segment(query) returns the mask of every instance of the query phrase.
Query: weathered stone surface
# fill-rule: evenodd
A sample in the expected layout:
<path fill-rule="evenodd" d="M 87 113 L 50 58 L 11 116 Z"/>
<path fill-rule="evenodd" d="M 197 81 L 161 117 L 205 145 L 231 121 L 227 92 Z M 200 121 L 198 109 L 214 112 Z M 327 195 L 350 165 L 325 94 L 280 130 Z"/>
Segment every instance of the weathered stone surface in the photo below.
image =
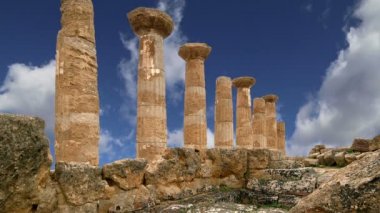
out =
<path fill-rule="evenodd" d="M 146 208 L 154 206 L 154 198 L 151 194 L 149 190 L 144 186 L 138 186 L 140 187 L 127 191 L 119 191 L 115 193 L 109 200 L 104 200 L 100 201 L 99 205 L 99 209 L 97 212 L 119 213 L 120 212 L 132 212 Z"/>
<path fill-rule="evenodd" d="M 316 153 L 320 154 L 322 152 L 319 152 L 323 149 L 326 149 L 325 145 L 321 144 L 317 145 L 315 145 L 311 150 L 309 153 L 309 155 Z"/>
<path fill-rule="evenodd" d="M 253 141 L 254 139 L 253 146 L 255 148 L 265 148 L 267 147 L 266 132 L 266 126 L 265 105 L 265 100 L 262 98 L 255 98 L 253 101 L 253 118 L 252 122 L 253 134 Z"/>
<path fill-rule="evenodd" d="M 290 212 L 300 213 L 303 212 L 377 212 L 380 208 L 380 181 L 380 150 L 372 153 L 369 153 L 361 159 L 353 162 L 349 165 L 341 169 L 327 182 L 311 194 L 300 201 Z"/>
<path fill-rule="evenodd" d="M 215 104 L 214 119 L 215 130 L 214 135 L 214 140 L 215 148 L 223 148 L 232 149 L 233 145 L 233 112 L 232 89 L 232 83 L 231 78 L 224 76 L 217 77 L 216 84 Z"/>
<path fill-rule="evenodd" d="M 147 166 L 147 161 L 143 159 L 132 160 L 130 159 L 125 159 L 121 160 L 108 164 L 104 165 L 102 171 L 104 179 L 109 179 L 116 183 L 119 188 L 126 190 L 139 187 L 138 186 L 142 185 L 146 166 Z"/>
<path fill-rule="evenodd" d="M 346 165 L 347 164 L 345 160 L 345 152 L 339 152 L 334 155 L 334 160 L 337 166 L 342 167 Z"/>
<path fill-rule="evenodd" d="M 330 150 L 324 153 L 323 154 L 324 157 L 322 158 L 324 159 L 323 162 L 324 162 L 323 165 L 331 166 L 335 164 L 335 158 L 334 160 L 335 152 L 336 151 Z"/>
<path fill-rule="evenodd" d="M 205 60 L 211 52 L 211 47 L 204 43 L 187 43 L 180 47 L 178 54 L 186 61 L 185 91 L 184 106 L 184 147 L 189 148 L 194 148 L 199 150 L 203 149 L 207 149 L 207 127 L 206 104 L 205 74 L 204 67 Z"/>
<path fill-rule="evenodd" d="M 278 100 L 278 96 L 272 94 L 262 97 L 265 101 L 265 105 L 266 125 L 266 132 L 267 148 L 275 150 L 279 149 L 278 148 L 277 124 L 276 111 L 276 103 Z"/>
<path fill-rule="evenodd" d="M 170 16 L 160 10 L 149 8 L 138 8 L 128 13 L 128 20 L 133 30 L 139 38 L 140 42 L 139 53 L 137 92 L 137 119 L 136 142 L 136 152 L 138 158 L 144 158 L 150 161 L 158 159 L 166 149 L 167 135 L 166 92 L 166 88 L 164 64 L 164 51 L 163 53 L 164 38 L 170 35 L 173 29 L 173 22 Z"/>
<path fill-rule="evenodd" d="M 352 150 L 355 151 L 362 152 L 366 152 L 370 151 L 370 140 L 366 139 L 355 139 L 352 144 L 351 147 Z"/>
<path fill-rule="evenodd" d="M 239 179 L 242 179 L 247 170 L 247 150 L 243 149 L 232 150 L 222 149 L 209 149 L 205 151 L 204 157 L 202 160 L 202 164 L 201 177 L 205 178 L 208 177 L 223 178 L 232 175 Z"/>
<path fill-rule="evenodd" d="M 55 191 L 51 184 L 50 175 L 50 170 L 51 158 L 49 148 L 49 142 L 47 138 L 44 134 L 44 121 L 38 118 L 23 116 L 19 116 L 4 114 L 0 114 L 0 206 L 0 212 L 29 212 L 33 210 L 46 211 L 50 211 L 56 201 L 55 196 Z"/>
<path fill-rule="evenodd" d="M 56 163 L 55 177 L 64 196 L 66 200 L 69 204 L 80 206 L 81 205 L 99 200 L 108 198 L 109 194 L 111 190 L 106 181 L 102 180 L 101 171 L 98 167 L 87 164 L 79 163 Z"/>
<path fill-rule="evenodd" d="M 318 159 L 306 158 L 305 160 L 304 158 L 304 163 L 306 167 L 313 167 L 318 166 Z"/>
<path fill-rule="evenodd" d="M 295 205 L 299 198 L 307 195 L 311 193 L 315 189 L 317 182 L 317 176 L 314 170 L 310 168 L 304 169 L 271 169 L 263 170 L 261 175 L 258 177 L 250 178 L 247 183 L 247 188 L 251 190 L 259 196 L 259 202 L 268 203 L 279 203 L 282 205 L 290 207 Z"/>
<path fill-rule="evenodd" d="M 56 65 L 56 70 L 55 123 L 55 152 L 57 162 L 78 162 L 89 163 L 93 165 L 98 165 L 99 119 L 99 103 L 97 83 L 97 63 L 95 43 L 94 16 L 92 0 L 61 0 L 61 7 L 62 16 L 61 21 L 62 27 L 58 34 L 57 42 Z"/>
<path fill-rule="evenodd" d="M 356 156 L 360 153 L 348 153 L 346 154 L 345 155 L 345 160 L 347 163 L 348 164 L 349 164 L 354 161 L 357 160 Z"/>
<path fill-rule="evenodd" d="M 240 148 L 244 148 L 251 149 L 253 148 L 253 134 L 252 123 L 251 100 L 251 96 L 250 91 L 251 87 L 255 84 L 256 80 L 251 77 L 241 77 L 233 79 L 233 86 L 237 88 L 236 112 L 236 146 Z"/>
<path fill-rule="evenodd" d="M 286 137 L 285 122 L 282 122 L 278 121 L 277 124 L 277 149 L 281 151 L 285 156 L 286 153 Z"/>
<path fill-rule="evenodd" d="M 193 149 L 181 148 L 175 148 L 173 149 L 167 149 L 161 159 L 154 162 L 148 164 L 145 175 L 145 180 L 147 185 L 162 184 L 164 185 L 168 183 L 190 181 L 194 179 L 196 175 L 200 170 L 201 166 L 201 159 L 199 153 L 194 151 Z"/>

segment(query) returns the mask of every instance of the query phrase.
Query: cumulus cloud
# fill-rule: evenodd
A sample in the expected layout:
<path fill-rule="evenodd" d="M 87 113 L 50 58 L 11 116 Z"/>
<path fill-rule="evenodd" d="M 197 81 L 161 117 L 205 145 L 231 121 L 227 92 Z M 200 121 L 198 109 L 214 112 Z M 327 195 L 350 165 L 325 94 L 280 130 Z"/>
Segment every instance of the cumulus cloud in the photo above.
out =
<path fill-rule="evenodd" d="M 352 140 L 357 137 L 370 138 L 380 133 L 380 59 L 380 1 L 376 0 L 362 0 L 354 12 L 354 18 L 361 20 L 360 26 L 350 27 L 347 33 L 346 38 L 348 46 L 339 52 L 338 57 L 329 67 L 323 82 L 317 94 L 308 101 L 305 105 L 301 107 L 297 115 L 296 122 L 296 128 L 289 142 L 288 151 L 292 154 L 304 154 L 314 145 L 320 143 L 326 144 L 330 146 L 346 146 L 352 143 Z"/>
<path fill-rule="evenodd" d="M 178 130 L 170 131 L 168 134 L 168 146 L 171 147 L 183 147 L 184 144 L 183 143 L 184 138 L 183 133 L 183 129 L 176 129 Z M 207 129 L 207 147 L 209 148 L 213 148 L 214 146 L 214 133 L 209 129 Z"/>
<path fill-rule="evenodd" d="M 182 98 L 185 73 L 185 63 L 178 55 L 178 50 L 181 45 L 187 41 L 187 39 L 183 34 L 180 28 L 180 26 L 183 16 L 183 10 L 185 6 L 185 0 L 162 0 L 158 2 L 157 8 L 161 10 L 167 12 L 173 19 L 175 25 L 173 32 L 169 37 L 165 39 L 164 49 L 167 90 L 167 95 L 171 102 L 175 103 Z M 121 109 L 122 113 L 133 126 L 135 124 L 136 114 L 136 89 L 138 58 L 138 39 L 134 35 L 128 36 L 122 35 L 121 39 L 124 46 L 128 51 L 131 56 L 127 59 L 122 59 L 119 65 L 119 69 L 125 83 L 125 101 Z"/>
<path fill-rule="evenodd" d="M 29 115 L 41 117 L 45 120 L 48 134 L 53 134 L 54 128 L 54 108 L 55 86 L 55 61 L 53 60 L 47 64 L 40 66 L 35 66 L 18 63 L 13 64 L 9 66 L 5 80 L 0 86 L 0 112 Z"/>
<path fill-rule="evenodd" d="M 127 150 L 129 147 L 126 146 L 131 139 L 132 139 L 134 135 L 134 131 L 133 130 L 129 132 L 127 136 L 123 137 L 117 137 L 112 134 L 109 130 L 103 129 L 101 131 L 99 143 L 99 153 L 103 163 L 107 162 L 111 162 L 119 159 L 125 157 L 124 155 Z"/>

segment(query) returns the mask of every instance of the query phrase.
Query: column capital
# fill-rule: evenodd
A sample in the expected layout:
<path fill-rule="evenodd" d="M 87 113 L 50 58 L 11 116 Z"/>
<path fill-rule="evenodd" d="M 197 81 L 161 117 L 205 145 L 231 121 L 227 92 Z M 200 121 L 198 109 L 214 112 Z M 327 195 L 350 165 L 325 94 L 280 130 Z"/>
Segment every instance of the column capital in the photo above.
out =
<path fill-rule="evenodd" d="M 243 77 L 239 77 L 232 80 L 232 83 L 234 87 L 239 88 L 251 88 L 254 84 L 255 86 L 256 80 L 256 79 L 252 77 L 245 76 Z"/>
<path fill-rule="evenodd" d="M 173 30 L 173 20 L 169 15 L 164 12 L 157 9 L 140 7 L 130 11 L 127 15 L 128 19 L 133 30 L 136 34 L 140 36 L 148 33 L 154 31 L 161 35 L 165 38 L 170 35 Z"/>
<path fill-rule="evenodd" d="M 270 94 L 262 97 L 265 101 L 266 102 L 272 102 L 276 103 L 277 102 L 279 98 L 278 96 L 273 94 Z"/>
<path fill-rule="evenodd" d="M 212 48 L 208 45 L 205 43 L 187 43 L 183 45 L 180 48 L 178 53 L 180 57 L 181 57 L 186 61 L 193 59 L 200 59 L 205 60 L 208 56 L 210 53 Z"/>

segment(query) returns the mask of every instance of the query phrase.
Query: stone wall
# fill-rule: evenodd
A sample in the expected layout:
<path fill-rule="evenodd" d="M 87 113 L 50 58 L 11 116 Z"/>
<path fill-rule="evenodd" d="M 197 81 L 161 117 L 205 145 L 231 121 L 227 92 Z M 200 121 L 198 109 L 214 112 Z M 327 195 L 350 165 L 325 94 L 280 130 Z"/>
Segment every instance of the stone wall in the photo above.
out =
<path fill-rule="evenodd" d="M 278 169 L 291 168 L 302 166 L 299 162 L 285 158 L 281 152 L 258 149 L 251 150 L 243 149 L 211 149 L 198 151 L 193 149 L 183 148 L 167 149 L 161 158 L 151 162 L 141 159 L 124 159 L 105 165 L 101 168 L 85 163 L 70 163 L 58 162 L 55 166 L 55 171 L 50 171 L 51 158 L 49 154 L 49 143 L 43 132 L 44 122 L 37 118 L 8 115 L 0 115 L 1 124 L 0 129 L 0 212 L 122 212 L 139 210 L 145 211 L 163 207 L 173 201 L 187 199 L 192 196 L 226 190 L 246 190 L 255 189 L 252 184 L 254 180 L 262 181 L 265 175 L 275 173 Z M 263 199 L 253 196 L 258 203 Z"/>

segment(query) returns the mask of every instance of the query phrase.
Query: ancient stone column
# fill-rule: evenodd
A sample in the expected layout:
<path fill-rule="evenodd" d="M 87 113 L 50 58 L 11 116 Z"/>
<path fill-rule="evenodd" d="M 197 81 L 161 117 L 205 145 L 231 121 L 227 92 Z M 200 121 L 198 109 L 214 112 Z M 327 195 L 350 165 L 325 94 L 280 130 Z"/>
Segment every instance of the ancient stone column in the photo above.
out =
<path fill-rule="evenodd" d="M 236 113 L 236 146 L 240 148 L 245 148 L 249 149 L 253 148 L 253 137 L 252 124 L 251 101 L 250 88 L 256 83 L 255 79 L 251 77 L 241 77 L 233 79 L 233 86 L 237 88 Z"/>
<path fill-rule="evenodd" d="M 232 83 L 231 78 L 225 76 L 217 77 L 216 84 L 215 106 L 214 115 L 214 138 L 215 148 L 220 148 L 231 149 L 233 146 L 233 112 L 232 89 Z"/>
<path fill-rule="evenodd" d="M 56 87 L 55 110 L 56 115 L 55 124 L 55 152 L 57 162 L 61 161 L 68 162 L 83 162 L 98 165 L 99 121 L 99 103 L 97 83 L 97 63 L 95 43 L 94 20 L 93 5 L 91 0 L 61 0 L 61 23 L 62 27 L 58 34 L 57 42 L 56 61 Z"/>
<path fill-rule="evenodd" d="M 211 47 L 204 43 L 187 43 L 180 47 L 178 54 L 186 61 L 185 93 L 184 106 L 184 146 L 188 148 L 201 149 L 207 149 L 207 129 L 206 106 L 206 96 L 205 83 L 204 64 L 205 60 L 211 51 Z"/>
<path fill-rule="evenodd" d="M 138 78 L 137 85 L 137 123 L 136 152 L 137 158 L 144 158 L 149 161 L 154 160 L 159 158 L 166 148 L 167 140 L 167 125 L 166 102 L 166 90 L 164 64 L 164 38 L 170 35 L 173 29 L 173 22 L 170 16 L 163 12 L 156 9 L 146 8 L 138 8 L 128 13 L 128 20 L 133 30 L 140 40 L 139 53 Z"/>
<path fill-rule="evenodd" d="M 277 145 L 277 129 L 276 108 L 276 103 L 278 99 L 278 96 L 271 94 L 272 95 L 267 95 L 262 98 L 265 100 L 266 126 L 266 132 L 267 148 L 275 150 L 277 150 L 278 146 Z"/>
<path fill-rule="evenodd" d="M 266 128 L 266 123 L 265 104 L 265 100 L 262 98 L 255 98 L 253 102 L 253 110 L 254 114 L 252 123 L 253 133 L 253 147 L 256 148 L 265 148 L 267 143 L 266 138 L 265 132 Z"/>
<path fill-rule="evenodd" d="M 285 126 L 285 122 L 279 122 L 281 121 L 277 122 L 277 128 L 278 146 L 278 150 L 282 152 L 284 154 L 286 154 L 286 137 Z"/>

